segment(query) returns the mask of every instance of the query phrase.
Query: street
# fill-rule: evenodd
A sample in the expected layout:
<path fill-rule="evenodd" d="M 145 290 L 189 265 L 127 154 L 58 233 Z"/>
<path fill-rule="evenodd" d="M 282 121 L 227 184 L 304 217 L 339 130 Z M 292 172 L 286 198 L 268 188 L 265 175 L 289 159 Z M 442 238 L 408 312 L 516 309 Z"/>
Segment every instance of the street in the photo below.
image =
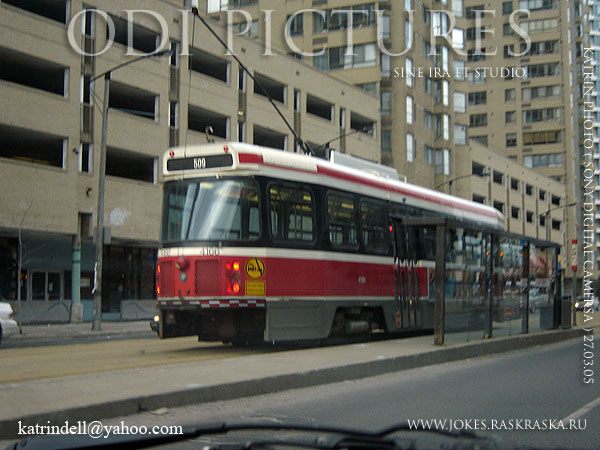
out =
<path fill-rule="evenodd" d="M 122 421 L 129 426 L 141 426 L 203 423 L 223 420 L 234 421 L 267 418 L 375 429 L 411 419 L 452 419 L 459 425 L 469 419 L 484 420 L 489 428 L 492 420 L 507 424 L 511 420 L 559 420 L 569 417 L 584 425 L 586 429 L 565 431 L 513 430 L 479 431 L 489 434 L 505 442 L 542 448 L 597 448 L 600 437 L 600 408 L 597 400 L 600 396 L 600 381 L 586 386 L 582 381 L 583 339 L 576 339 L 564 343 L 501 355 L 472 359 L 400 372 L 371 378 L 230 401 L 191 406 L 107 420 L 103 424 L 118 424 Z M 188 442 L 178 448 L 190 448 Z"/>

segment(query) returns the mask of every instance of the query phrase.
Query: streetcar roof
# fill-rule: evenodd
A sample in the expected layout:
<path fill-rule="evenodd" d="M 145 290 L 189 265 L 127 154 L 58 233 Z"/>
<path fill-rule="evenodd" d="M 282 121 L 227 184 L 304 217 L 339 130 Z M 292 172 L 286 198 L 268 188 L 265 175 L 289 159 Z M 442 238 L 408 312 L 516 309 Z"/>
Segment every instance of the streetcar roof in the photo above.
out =
<path fill-rule="evenodd" d="M 231 176 L 262 175 L 294 181 L 317 184 L 345 190 L 445 214 L 460 219 L 487 224 L 499 229 L 504 229 L 504 216 L 495 208 L 423 187 L 331 162 L 320 158 L 243 143 L 231 142 L 219 142 L 171 149 L 164 153 L 163 164 L 164 181 L 168 181 L 215 176 Z"/>

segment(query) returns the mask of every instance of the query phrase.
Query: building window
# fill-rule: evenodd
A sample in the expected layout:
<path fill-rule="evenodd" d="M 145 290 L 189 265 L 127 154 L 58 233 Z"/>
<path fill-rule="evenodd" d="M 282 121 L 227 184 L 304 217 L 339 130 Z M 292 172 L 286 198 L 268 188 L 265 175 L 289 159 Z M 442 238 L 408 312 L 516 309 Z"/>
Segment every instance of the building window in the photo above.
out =
<path fill-rule="evenodd" d="M 381 139 L 381 150 L 383 154 L 391 154 L 391 130 L 382 130 Z"/>
<path fill-rule="evenodd" d="M 511 25 L 510 23 L 504 23 L 503 26 L 503 36 L 509 36 L 514 34 L 514 30 Z"/>
<path fill-rule="evenodd" d="M 532 42 L 528 51 L 527 56 L 535 56 L 540 55 L 557 53 L 559 50 L 558 40 L 548 40 L 546 41 Z M 527 49 L 527 44 L 521 43 L 520 49 L 523 54 Z"/>
<path fill-rule="evenodd" d="M 10 0 L 3 0 L 2 3 L 9 4 L 13 6 L 47 18 L 64 24 L 68 24 L 70 0 L 36 1 Z"/>
<path fill-rule="evenodd" d="M 544 144 L 557 143 L 561 141 L 562 136 L 560 130 L 548 130 L 550 131 L 532 132 L 527 132 L 523 133 L 523 145 L 537 145 Z"/>
<path fill-rule="evenodd" d="M 503 202 L 495 201 L 493 203 L 493 207 L 502 213 L 504 213 L 504 204 Z"/>
<path fill-rule="evenodd" d="M 524 32 L 528 34 L 532 34 L 553 31 L 557 30 L 559 27 L 559 18 L 551 18 L 549 19 L 544 19 L 525 21 L 521 21 L 519 25 Z"/>
<path fill-rule="evenodd" d="M 320 99 L 309 94 L 307 94 L 306 99 L 306 112 L 315 116 L 319 117 L 328 121 L 334 121 L 334 112 L 335 106 L 327 101 Z M 295 95 L 295 99 L 299 97 L 298 95 Z"/>
<path fill-rule="evenodd" d="M 466 133 L 467 129 L 466 125 L 455 125 L 454 128 L 454 143 L 460 145 L 466 145 Z"/>
<path fill-rule="evenodd" d="M 457 112 L 462 113 L 466 112 L 466 93 L 462 92 L 455 91 L 454 94 L 453 98 L 454 102 L 454 111 Z"/>
<path fill-rule="evenodd" d="M 506 135 L 506 147 L 515 147 L 517 144 L 517 137 L 516 133 L 509 133 L 507 134 Z"/>
<path fill-rule="evenodd" d="M 531 196 L 533 195 L 533 186 L 527 183 L 525 187 L 526 195 Z"/>
<path fill-rule="evenodd" d="M 502 14 L 504 15 L 508 15 L 512 13 L 513 11 L 513 2 L 511 1 L 506 1 L 502 3 Z"/>
<path fill-rule="evenodd" d="M 444 148 L 444 175 L 449 176 L 451 171 L 450 151 L 451 150 L 446 148 L 445 150 Z"/>
<path fill-rule="evenodd" d="M 449 141 L 450 139 L 450 117 L 448 114 L 444 114 L 443 117 L 443 136 L 444 140 Z"/>
<path fill-rule="evenodd" d="M 413 124 L 414 118 L 414 108 L 413 97 L 411 96 L 407 96 L 406 99 L 406 123 L 409 124 Z"/>
<path fill-rule="evenodd" d="M 81 143 L 79 150 L 79 171 L 83 173 L 88 173 L 92 172 L 92 163 L 93 159 L 92 150 L 92 143 Z"/>
<path fill-rule="evenodd" d="M 485 69 L 482 69 L 478 71 L 469 71 L 467 75 L 467 80 L 469 84 L 483 84 L 487 81 L 486 80 L 487 73 Z"/>
<path fill-rule="evenodd" d="M 519 10 L 528 10 L 532 11 L 550 9 L 555 8 L 556 4 L 555 0 L 519 0 Z"/>
<path fill-rule="evenodd" d="M 382 91 L 381 94 L 381 110 L 382 114 L 389 115 L 391 112 L 392 97 L 392 93 L 388 91 Z"/>
<path fill-rule="evenodd" d="M 407 49 L 411 49 L 412 47 L 412 24 L 409 20 L 405 20 L 405 48 Z"/>
<path fill-rule="evenodd" d="M 502 185 L 504 184 L 504 174 L 501 172 L 495 170 L 494 169 L 492 178 L 494 183 Z"/>
<path fill-rule="evenodd" d="M 555 167 L 559 167 L 563 165 L 563 157 L 562 153 L 556 153 L 552 154 L 527 155 L 523 157 L 523 165 L 526 167 L 532 168 Z"/>
<path fill-rule="evenodd" d="M 553 98 L 559 97 L 561 92 L 560 85 L 553 85 L 549 86 L 543 86 L 527 88 L 522 88 L 522 101 L 528 101 L 536 99 Z"/>
<path fill-rule="evenodd" d="M 435 149 L 435 175 L 444 173 L 444 158 L 443 149 L 437 148 L 439 149 Z"/>
<path fill-rule="evenodd" d="M 484 48 L 479 48 L 481 49 L 475 48 L 477 49 L 471 49 L 467 51 L 467 61 L 470 62 L 484 61 L 486 58 L 486 49 Z"/>
<path fill-rule="evenodd" d="M 407 57 L 405 62 L 406 74 L 405 76 L 406 80 L 406 85 L 410 87 L 412 87 L 414 83 L 413 63 L 412 59 L 408 58 Z"/>
<path fill-rule="evenodd" d="M 472 92 L 468 94 L 468 102 L 469 106 L 474 106 L 487 103 L 487 93 L 486 91 L 482 91 L 480 92 Z"/>
<path fill-rule="evenodd" d="M 526 214 L 526 219 L 527 223 L 533 223 L 533 221 L 534 213 L 531 211 L 527 211 Z"/>
<path fill-rule="evenodd" d="M 474 19 L 479 16 L 479 17 L 483 16 L 483 10 L 485 9 L 484 5 L 475 5 L 477 6 L 467 7 L 465 9 L 465 14 L 467 19 Z"/>
<path fill-rule="evenodd" d="M 298 35 L 302 35 L 303 33 L 303 14 L 299 14 L 294 16 L 289 25 L 289 31 L 291 36 Z M 292 16 L 288 16 L 288 22 L 290 22 L 289 18 Z"/>
<path fill-rule="evenodd" d="M 527 79 L 545 77 L 555 76 L 560 74 L 560 67 L 559 63 L 555 62 L 556 63 L 537 64 L 525 66 L 526 72 L 526 76 L 523 78 Z"/>
<path fill-rule="evenodd" d="M 487 126 L 487 115 L 488 114 L 485 113 L 481 114 L 471 114 L 470 117 L 470 122 L 469 126 L 472 127 L 478 127 Z"/>
<path fill-rule="evenodd" d="M 286 103 L 287 86 L 280 82 L 255 72 L 254 75 L 255 82 L 254 85 L 254 93 L 265 97 L 269 97 L 272 99 L 282 103 Z"/>
<path fill-rule="evenodd" d="M 485 197 L 481 196 L 477 194 L 472 194 L 472 201 L 482 204 L 485 204 Z"/>
<path fill-rule="evenodd" d="M 460 80 L 461 81 L 465 79 L 465 62 L 461 60 L 458 60 L 454 59 L 453 62 L 453 76 L 456 80 Z"/>
<path fill-rule="evenodd" d="M 431 165 L 433 164 L 433 160 L 434 150 L 432 147 L 425 145 L 424 148 L 424 159 L 427 164 Z"/>
<path fill-rule="evenodd" d="M 523 123 L 534 123 L 538 122 L 547 121 L 562 120 L 562 108 L 558 107 L 554 108 L 531 109 L 523 111 Z"/>
<path fill-rule="evenodd" d="M 508 111 L 506 112 L 505 113 L 505 124 L 512 124 L 516 122 L 516 112 L 514 111 Z"/>
<path fill-rule="evenodd" d="M 472 136 L 470 139 L 486 147 L 488 146 L 488 136 L 486 135 L 481 135 L 479 136 Z"/>
<path fill-rule="evenodd" d="M 414 162 L 415 157 L 414 146 L 414 135 L 410 133 L 407 133 L 406 138 L 407 154 L 406 152 L 408 162 Z"/>
<path fill-rule="evenodd" d="M 65 168 L 66 154 L 68 139 L 64 137 L 43 133 L 30 129 L 21 128 L 0 124 L 0 158 L 9 158 L 21 161 L 25 163 L 39 164 L 43 166 L 49 166 L 61 168 Z"/>
<path fill-rule="evenodd" d="M 250 23 L 249 27 L 247 22 L 243 22 L 232 24 L 231 27 L 232 31 L 238 35 L 247 37 L 253 39 L 257 39 L 259 36 L 259 25 L 258 20 L 255 20 Z M 296 17 L 301 17 L 300 15 Z"/>
<path fill-rule="evenodd" d="M 505 102 L 514 102 L 516 98 L 516 93 L 515 89 L 511 88 L 512 89 L 505 89 L 505 97 L 504 95 Z"/>
<path fill-rule="evenodd" d="M 545 215 L 540 215 L 539 218 L 539 226 L 543 227 L 547 226 L 546 225 Z"/>
<path fill-rule="evenodd" d="M 511 207 L 511 218 L 514 219 L 518 220 L 520 217 L 520 208 L 516 207 L 512 206 L 514 207 Z"/>

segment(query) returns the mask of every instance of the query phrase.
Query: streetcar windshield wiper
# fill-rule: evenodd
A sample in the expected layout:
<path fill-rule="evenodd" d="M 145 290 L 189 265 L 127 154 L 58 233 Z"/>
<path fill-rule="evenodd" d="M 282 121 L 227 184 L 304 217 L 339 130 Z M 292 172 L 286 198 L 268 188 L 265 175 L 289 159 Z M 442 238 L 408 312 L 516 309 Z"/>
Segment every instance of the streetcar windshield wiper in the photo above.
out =
<path fill-rule="evenodd" d="M 139 435 L 110 435 L 106 437 L 92 437 L 85 435 L 36 437 L 27 438 L 6 448 L 13 450 L 37 450 L 112 449 L 120 448 L 140 449 L 172 444 L 194 439 L 193 444 L 204 449 L 233 449 L 297 447 L 327 449 L 380 449 L 431 448 L 431 443 L 421 444 L 412 436 L 401 435 L 401 433 L 440 435 L 444 443 L 440 448 L 447 448 L 450 438 L 453 449 L 474 448 L 514 448 L 495 445 L 496 441 L 469 431 L 446 431 L 434 429 L 415 429 L 404 423 L 376 431 L 368 431 L 339 427 L 314 424 L 301 424 L 274 422 L 244 422 L 238 423 L 218 422 L 220 423 L 182 426 L 179 434 Z"/>

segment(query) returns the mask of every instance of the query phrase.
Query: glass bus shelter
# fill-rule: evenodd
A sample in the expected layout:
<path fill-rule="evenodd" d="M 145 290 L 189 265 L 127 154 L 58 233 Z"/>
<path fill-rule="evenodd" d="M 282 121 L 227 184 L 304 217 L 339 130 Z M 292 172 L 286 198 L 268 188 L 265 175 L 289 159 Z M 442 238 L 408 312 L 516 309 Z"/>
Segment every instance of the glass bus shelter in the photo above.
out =
<path fill-rule="evenodd" d="M 558 257 L 560 246 L 555 243 L 446 219 L 421 217 L 421 218 L 394 218 L 395 240 L 395 253 L 397 264 L 402 265 L 408 259 L 415 261 L 435 261 L 435 267 L 429 270 L 429 287 L 419 300 L 428 305 L 420 310 L 433 310 L 434 320 L 434 344 L 439 345 L 449 342 L 467 341 L 534 332 L 562 327 L 566 328 L 571 326 L 570 302 L 562 303 Z"/>

